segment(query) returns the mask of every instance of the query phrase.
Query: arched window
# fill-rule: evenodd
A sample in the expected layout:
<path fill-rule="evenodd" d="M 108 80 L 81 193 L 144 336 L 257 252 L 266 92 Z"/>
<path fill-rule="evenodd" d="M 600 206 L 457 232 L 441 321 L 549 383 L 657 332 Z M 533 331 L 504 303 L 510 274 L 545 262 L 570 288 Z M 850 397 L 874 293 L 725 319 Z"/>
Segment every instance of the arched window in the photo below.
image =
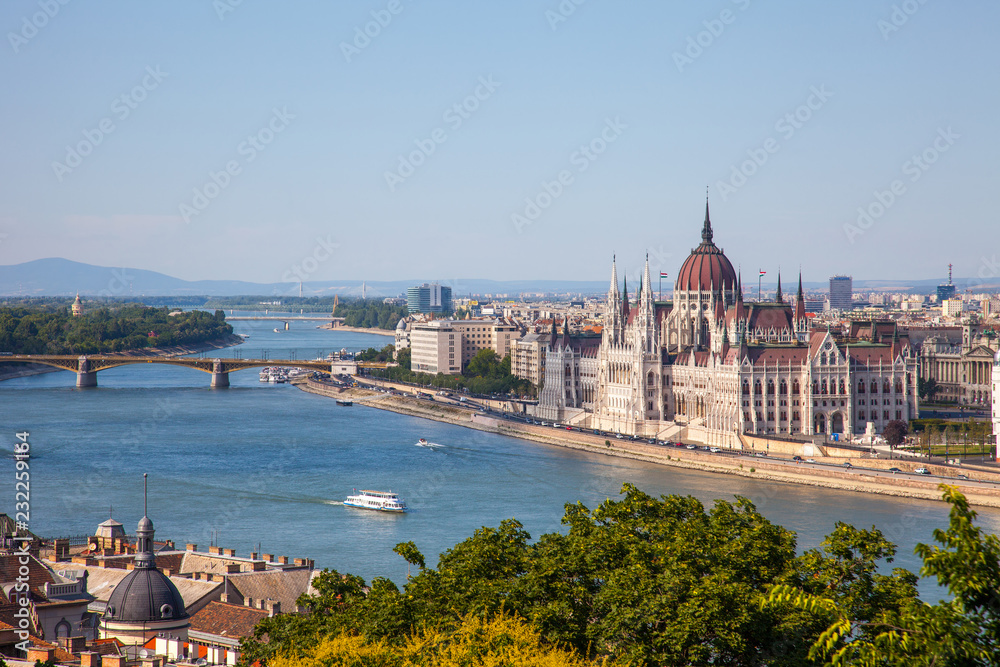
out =
<path fill-rule="evenodd" d="M 827 363 L 827 357 L 826 353 L 822 353 L 820 359 L 820 364 L 822 365 L 826 365 Z"/>
<path fill-rule="evenodd" d="M 768 382 L 767 391 L 768 395 L 774 395 L 775 391 L 774 383 L 773 380 L 768 380 Z"/>
<path fill-rule="evenodd" d="M 821 389 L 820 394 L 824 395 L 828 394 L 828 387 L 827 380 L 823 378 L 821 385 Z"/>
<path fill-rule="evenodd" d="M 754 391 L 755 395 L 762 395 L 762 388 L 760 380 L 756 380 L 755 382 Z"/>
<path fill-rule="evenodd" d="M 895 381 L 895 392 L 899 394 L 903 392 L 902 382 L 898 377 Z"/>
<path fill-rule="evenodd" d="M 750 393 L 750 385 L 748 380 L 744 380 L 743 382 L 742 389 L 742 394 L 745 395 L 749 395 Z"/>
<path fill-rule="evenodd" d="M 797 395 L 800 394 L 800 387 L 799 382 L 800 381 L 796 380 L 793 383 L 793 394 Z"/>
<path fill-rule="evenodd" d="M 878 384 L 877 380 L 873 380 L 872 379 L 870 388 L 872 394 L 877 394 L 878 392 Z"/>
<path fill-rule="evenodd" d="M 839 382 L 839 394 L 844 395 L 846 395 L 846 390 L 845 383 L 843 379 L 842 378 Z"/>
<path fill-rule="evenodd" d="M 887 378 L 883 380 L 883 393 L 889 394 L 891 390 L 890 386 L 890 382 L 888 378 Z"/>
<path fill-rule="evenodd" d="M 858 394 L 862 394 L 866 393 L 866 388 L 864 380 L 859 380 L 858 385 Z"/>
<path fill-rule="evenodd" d="M 787 384 L 785 380 L 781 380 L 780 387 L 780 391 L 781 395 L 787 395 L 788 393 L 788 389 Z"/>

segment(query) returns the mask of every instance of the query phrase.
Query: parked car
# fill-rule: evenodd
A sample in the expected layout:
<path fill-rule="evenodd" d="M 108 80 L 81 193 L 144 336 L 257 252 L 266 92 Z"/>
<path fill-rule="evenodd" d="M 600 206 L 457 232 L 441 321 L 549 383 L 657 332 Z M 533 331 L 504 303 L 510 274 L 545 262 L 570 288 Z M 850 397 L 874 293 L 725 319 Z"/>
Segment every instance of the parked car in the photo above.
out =
<path fill-rule="evenodd" d="M 624 439 L 622 435 L 621 434 L 617 434 L 616 433 L 615 438 L 620 440 Z"/>
<path fill-rule="evenodd" d="M 969 478 L 967 475 L 963 474 L 958 474 L 957 477 L 958 479 L 965 480 L 969 480 Z"/>
<path fill-rule="evenodd" d="M 809 458 L 804 461 L 807 463 L 816 463 L 815 459 Z"/>
<path fill-rule="evenodd" d="M 887 470 L 893 474 L 898 473 L 902 473 L 902 470 L 896 467 L 892 467 Z"/>
<path fill-rule="evenodd" d="M 696 450 L 697 448 L 697 446 L 693 444 L 688 444 L 687 446 L 686 444 L 686 449 L 691 450 Z"/>
<path fill-rule="evenodd" d="M 720 449 L 716 447 L 710 447 L 709 450 L 712 453 L 719 453 L 720 451 Z"/>

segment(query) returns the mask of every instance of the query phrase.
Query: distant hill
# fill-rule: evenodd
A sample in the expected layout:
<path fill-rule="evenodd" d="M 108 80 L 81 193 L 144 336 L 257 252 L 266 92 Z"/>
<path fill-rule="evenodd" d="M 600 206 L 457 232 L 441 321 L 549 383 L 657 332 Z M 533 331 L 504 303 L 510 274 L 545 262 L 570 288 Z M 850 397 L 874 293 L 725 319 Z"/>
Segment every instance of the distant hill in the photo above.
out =
<path fill-rule="evenodd" d="M 79 293 L 84 296 L 106 296 L 120 298 L 147 296 L 221 296 L 247 295 L 296 296 L 300 286 L 296 283 L 259 283 L 231 280 L 212 280 L 188 281 L 153 271 L 131 268 L 101 267 L 60 258 L 46 258 L 15 265 L 0 265 L 0 296 L 64 296 Z M 522 293 L 575 294 L 593 295 L 606 293 L 607 281 L 539 280 L 498 281 L 481 279 L 461 279 L 441 283 L 452 287 L 455 297 L 490 294 L 508 294 L 512 298 Z M 336 281 L 313 281 L 302 283 L 303 296 L 361 296 L 363 280 L 340 280 Z M 933 293 L 941 279 L 911 281 L 885 280 L 854 280 L 854 290 L 908 290 L 918 293 Z M 430 281 L 426 278 L 397 281 L 364 281 L 366 293 L 369 297 L 397 296 L 405 293 L 408 287 Z M 810 291 L 827 290 L 827 282 L 806 282 L 804 288 Z M 786 294 L 793 293 L 797 284 L 790 275 L 783 287 Z M 980 282 L 956 278 L 955 283 L 960 290 L 971 284 L 976 286 Z M 996 289 L 1000 280 L 990 280 L 985 288 Z M 757 287 L 745 279 L 744 286 L 747 293 Z M 775 283 L 762 283 L 765 290 L 774 290 Z M 672 278 L 664 281 L 664 289 L 672 286 Z"/>

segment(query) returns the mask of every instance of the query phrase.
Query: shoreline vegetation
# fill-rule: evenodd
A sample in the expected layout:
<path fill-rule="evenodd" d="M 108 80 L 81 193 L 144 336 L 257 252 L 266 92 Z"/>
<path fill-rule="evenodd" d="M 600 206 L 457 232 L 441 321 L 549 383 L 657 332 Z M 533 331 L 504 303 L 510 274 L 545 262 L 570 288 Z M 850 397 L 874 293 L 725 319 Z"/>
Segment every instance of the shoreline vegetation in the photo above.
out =
<path fill-rule="evenodd" d="M 405 396 L 398 396 L 362 389 L 329 387 L 310 379 L 300 379 L 292 383 L 302 390 L 326 397 L 352 400 L 357 404 L 407 415 L 505 435 L 533 442 L 681 468 L 741 476 L 756 479 L 915 499 L 941 501 L 940 478 L 922 479 L 899 475 L 878 477 L 831 467 L 805 466 L 792 468 L 784 462 L 750 456 L 723 456 L 681 448 L 657 446 L 638 442 L 612 440 L 576 431 L 564 431 L 500 419 L 466 408 Z M 946 482 L 958 487 L 972 505 L 1000 507 L 1000 474 L 967 464 L 961 472 L 974 474 L 976 479 L 994 483 L 994 488 L 983 488 L 957 478 Z M 878 467 L 885 470 L 893 466 L 915 468 L 923 463 L 884 459 L 836 458 L 836 462 L 851 461 L 854 465 Z"/>

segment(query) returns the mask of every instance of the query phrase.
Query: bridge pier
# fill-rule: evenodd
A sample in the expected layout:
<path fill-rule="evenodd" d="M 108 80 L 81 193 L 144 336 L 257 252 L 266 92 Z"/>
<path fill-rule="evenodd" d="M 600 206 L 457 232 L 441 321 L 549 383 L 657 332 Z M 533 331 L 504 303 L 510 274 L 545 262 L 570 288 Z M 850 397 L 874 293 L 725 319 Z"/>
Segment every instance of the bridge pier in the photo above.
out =
<path fill-rule="evenodd" d="M 93 387 L 97 387 L 97 372 L 90 370 L 90 363 L 87 357 L 82 355 L 78 359 L 78 366 L 76 386 L 79 388 Z"/>
<path fill-rule="evenodd" d="M 213 361 L 213 367 L 211 383 L 211 388 L 225 388 L 230 386 L 229 372 L 224 370 L 224 365 L 221 360 L 217 359 Z"/>

